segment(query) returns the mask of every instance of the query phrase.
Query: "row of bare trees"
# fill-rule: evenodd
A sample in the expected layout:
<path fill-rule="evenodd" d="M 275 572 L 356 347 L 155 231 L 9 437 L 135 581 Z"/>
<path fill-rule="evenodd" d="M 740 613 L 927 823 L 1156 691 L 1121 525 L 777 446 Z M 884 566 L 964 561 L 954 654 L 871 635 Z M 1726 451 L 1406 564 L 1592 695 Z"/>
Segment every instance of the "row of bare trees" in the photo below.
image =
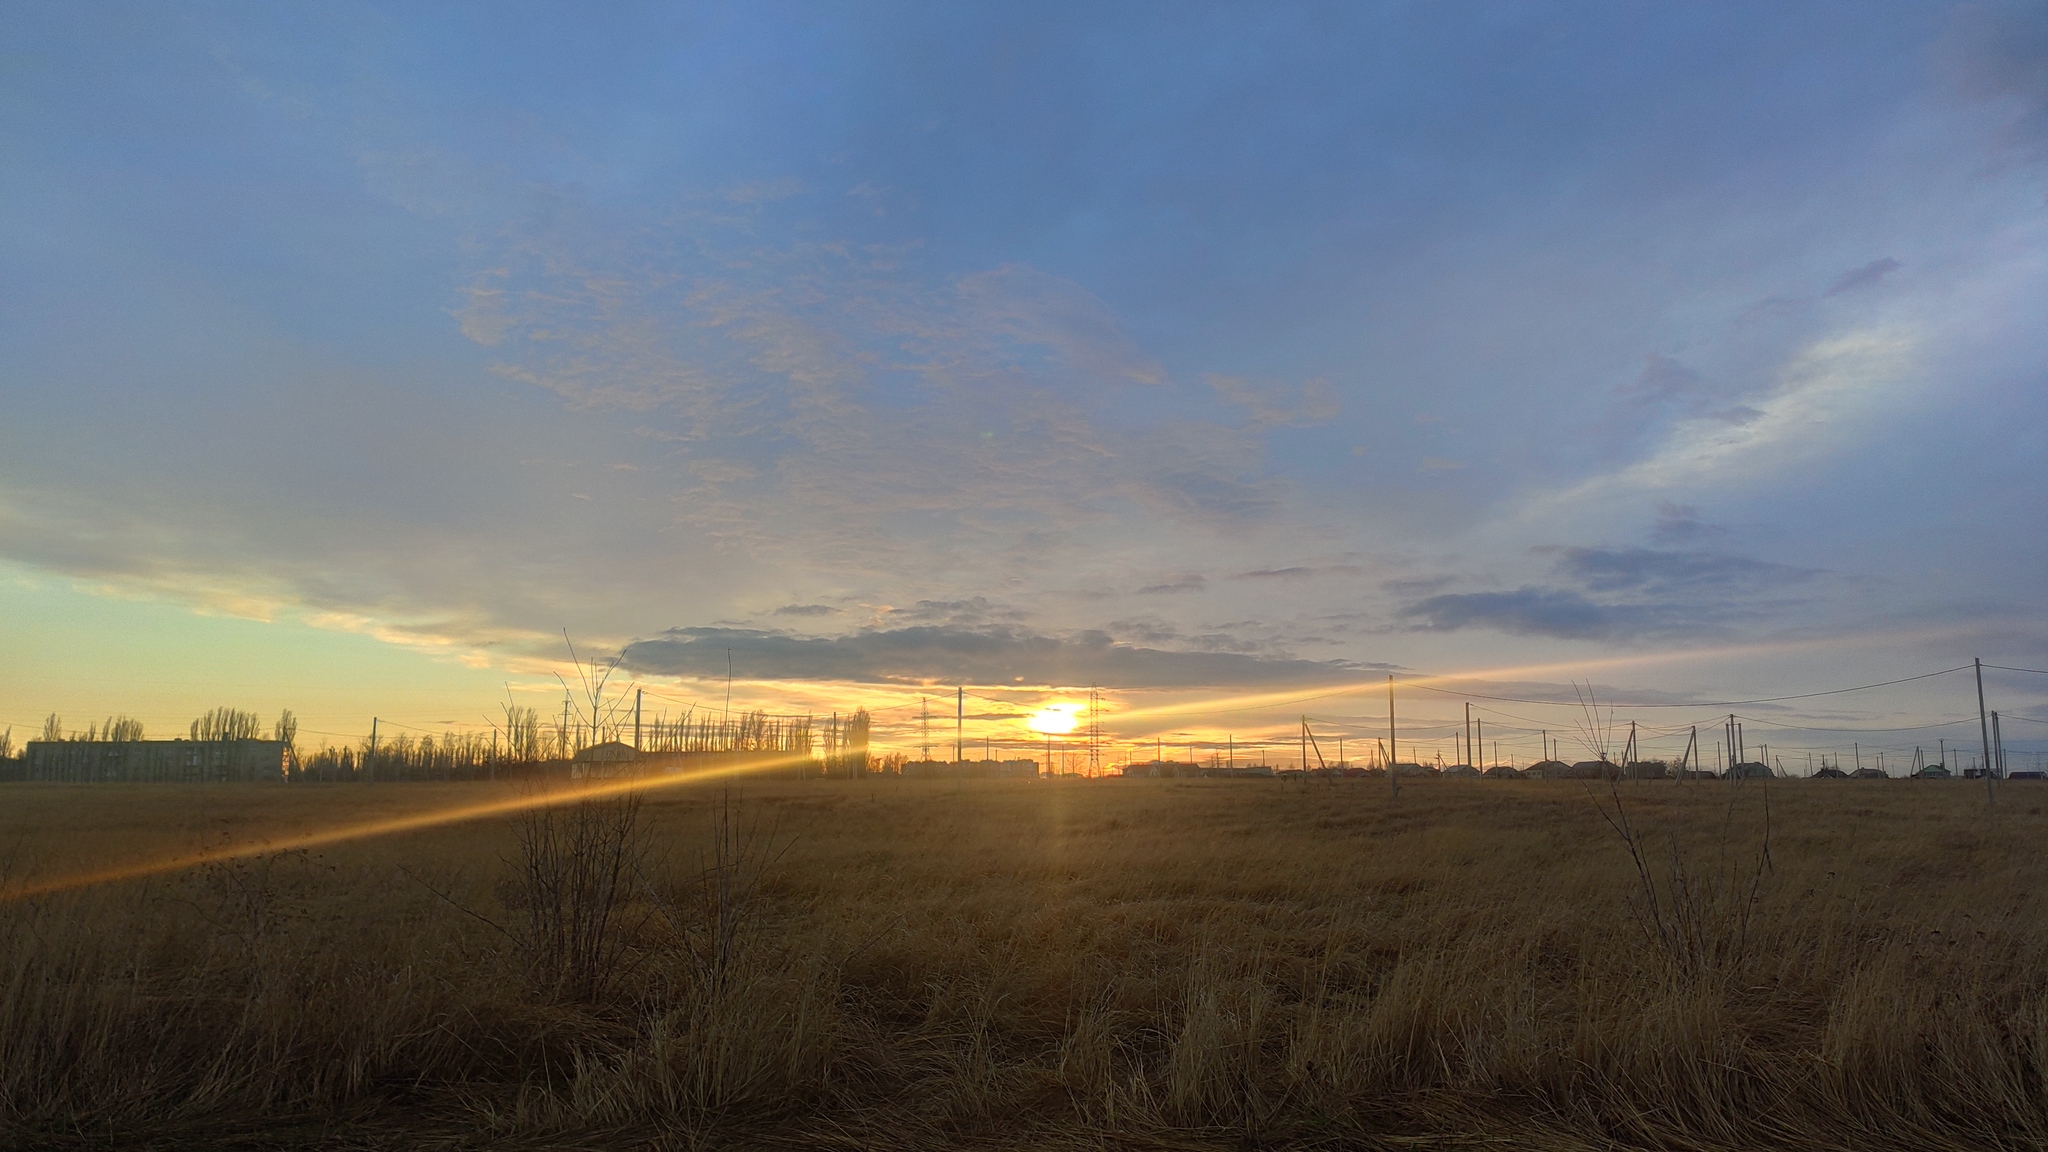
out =
<path fill-rule="evenodd" d="M 83 730 L 73 729 L 68 732 L 60 715 L 53 712 L 45 718 L 39 739 L 48 742 L 82 741 L 87 742 L 125 742 L 146 740 L 144 722 L 126 715 L 110 716 L 102 723 L 89 725 Z M 189 740 L 213 742 L 264 738 L 263 724 L 255 712 L 220 705 L 192 721 L 188 730 Z M 292 746 L 295 742 L 298 727 L 296 717 L 286 708 L 272 727 L 268 737 Z M 8 746 L 12 745 L 10 728 Z"/>

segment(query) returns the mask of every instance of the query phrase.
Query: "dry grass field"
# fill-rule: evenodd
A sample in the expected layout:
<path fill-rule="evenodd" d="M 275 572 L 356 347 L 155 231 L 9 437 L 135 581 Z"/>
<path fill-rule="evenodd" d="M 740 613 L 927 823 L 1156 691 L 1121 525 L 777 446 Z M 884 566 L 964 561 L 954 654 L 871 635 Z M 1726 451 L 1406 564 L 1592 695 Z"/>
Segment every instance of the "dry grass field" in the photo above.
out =
<path fill-rule="evenodd" d="M 23 898 L 24 886 L 92 869 L 511 794 L 480 785 L 236 787 L 10 785 L 0 790 L 0 1076 L 0 1140 L 14 1147 L 480 1147 L 1911 1149 L 2048 1147 L 2048 920 L 2043 913 L 2048 786 L 2009 784 L 1992 810 L 1975 782 L 1622 783 L 1481 781 L 1296 783 L 1272 781 L 926 782 L 882 780 L 664 787 L 634 802 L 609 799 Z"/>

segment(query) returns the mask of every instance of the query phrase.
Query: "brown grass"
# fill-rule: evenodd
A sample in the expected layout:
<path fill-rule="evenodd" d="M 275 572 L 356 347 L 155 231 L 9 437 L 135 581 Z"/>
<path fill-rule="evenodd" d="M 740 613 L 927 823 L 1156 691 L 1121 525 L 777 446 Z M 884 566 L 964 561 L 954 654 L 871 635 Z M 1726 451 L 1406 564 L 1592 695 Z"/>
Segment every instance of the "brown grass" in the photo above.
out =
<path fill-rule="evenodd" d="M 1770 861 L 1761 859 L 1764 785 L 1624 783 L 1611 796 L 1566 783 L 1418 781 L 1395 801 L 1379 786 L 1258 781 L 914 782 L 888 780 L 752 784 L 720 818 L 721 789 L 695 786 L 647 793 L 618 863 L 600 876 L 618 895 L 601 931 L 545 955 L 526 823 L 491 821 L 0 905 L 0 1137 L 13 1146 L 224 1147 L 1405 1147 L 1932 1149 L 2048 1147 L 2048 987 L 2042 982 L 2045 789 L 2013 784 L 1992 811 L 1966 782 L 1783 782 L 1770 785 Z M 9 883 L 356 818 L 474 801 L 488 785 L 233 787 L 11 785 L 0 794 L 0 868 Z M 1620 801 L 1644 867 L 1595 807 Z"/>

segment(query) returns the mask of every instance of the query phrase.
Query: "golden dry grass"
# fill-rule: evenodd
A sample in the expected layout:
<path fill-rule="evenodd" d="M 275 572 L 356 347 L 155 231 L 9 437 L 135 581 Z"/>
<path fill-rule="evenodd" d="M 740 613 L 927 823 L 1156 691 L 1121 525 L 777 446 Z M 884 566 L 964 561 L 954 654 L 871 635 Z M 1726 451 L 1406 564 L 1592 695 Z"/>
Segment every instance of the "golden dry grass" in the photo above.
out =
<path fill-rule="evenodd" d="M 1385 784 L 1253 781 L 925 782 L 750 783 L 738 795 L 761 875 L 724 966 L 706 967 L 706 904 L 694 896 L 722 789 L 697 785 L 649 792 L 639 818 L 652 848 L 614 979 L 594 998 L 539 978 L 520 926 L 514 828 L 505 818 L 0 904 L 0 1134 L 15 1147 L 1036 1147 L 2041 1148 L 2048 1145 L 2048 988 L 2042 978 L 2047 787 L 2009 784 L 1995 810 L 1969 782 L 1640 783 L 1617 787 L 1668 918 L 1676 875 L 1692 931 L 1683 949 L 1657 939 L 1631 856 L 1579 784 L 1492 781 Z M 356 819 L 476 801 L 486 785 L 312 786 L 286 789 L 11 785 L 0 793 L 0 851 L 10 883 Z M 1770 867 L 1751 888 L 1769 795 Z"/>

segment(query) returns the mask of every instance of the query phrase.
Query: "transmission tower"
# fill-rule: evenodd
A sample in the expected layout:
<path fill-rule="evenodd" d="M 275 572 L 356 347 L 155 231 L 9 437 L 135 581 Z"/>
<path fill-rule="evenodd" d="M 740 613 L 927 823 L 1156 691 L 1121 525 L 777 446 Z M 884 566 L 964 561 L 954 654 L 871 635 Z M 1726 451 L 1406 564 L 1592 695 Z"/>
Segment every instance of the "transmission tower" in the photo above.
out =
<path fill-rule="evenodd" d="M 929 763 L 931 759 L 930 752 L 930 724 L 929 701 L 928 697 L 922 697 L 921 702 L 921 759 L 925 762 Z"/>

